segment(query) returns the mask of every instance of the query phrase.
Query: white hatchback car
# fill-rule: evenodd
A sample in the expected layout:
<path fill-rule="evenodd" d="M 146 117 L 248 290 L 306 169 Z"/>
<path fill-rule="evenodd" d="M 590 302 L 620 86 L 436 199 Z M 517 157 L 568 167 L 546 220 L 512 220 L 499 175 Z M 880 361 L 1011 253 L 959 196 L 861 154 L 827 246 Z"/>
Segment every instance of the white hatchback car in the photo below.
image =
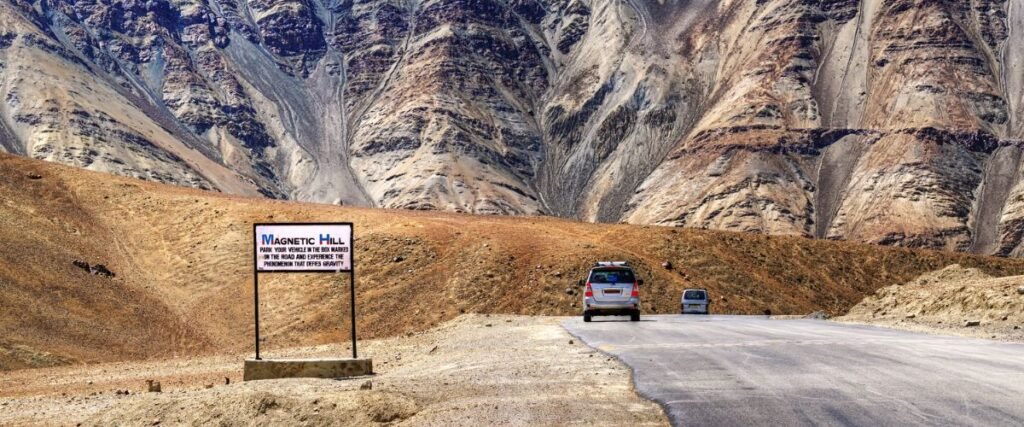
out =
<path fill-rule="evenodd" d="M 681 302 L 681 314 L 709 314 L 710 299 L 706 289 L 685 289 L 682 295 Z"/>

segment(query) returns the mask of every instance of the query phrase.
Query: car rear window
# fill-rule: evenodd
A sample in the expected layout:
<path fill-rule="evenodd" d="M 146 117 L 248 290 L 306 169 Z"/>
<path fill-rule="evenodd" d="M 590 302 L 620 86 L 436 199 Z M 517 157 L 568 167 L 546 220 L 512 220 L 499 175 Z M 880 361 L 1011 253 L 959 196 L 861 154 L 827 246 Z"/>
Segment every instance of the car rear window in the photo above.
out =
<path fill-rule="evenodd" d="M 631 270 L 596 270 L 591 272 L 590 281 L 592 283 L 635 283 L 635 276 Z"/>
<path fill-rule="evenodd" d="M 692 290 L 690 291 L 686 291 L 684 295 L 684 299 L 691 300 L 702 300 L 706 299 L 706 295 L 704 291 Z"/>

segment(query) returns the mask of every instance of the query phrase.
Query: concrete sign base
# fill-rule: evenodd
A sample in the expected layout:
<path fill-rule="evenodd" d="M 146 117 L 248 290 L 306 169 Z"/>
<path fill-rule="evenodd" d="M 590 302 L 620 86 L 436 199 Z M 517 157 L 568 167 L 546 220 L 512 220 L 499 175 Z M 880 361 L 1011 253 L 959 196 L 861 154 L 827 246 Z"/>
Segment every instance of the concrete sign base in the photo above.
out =
<path fill-rule="evenodd" d="M 302 359 L 294 360 L 272 359 L 255 360 L 249 359 L 244 362 L 244 381 L 287 378 L 342 378 L 369 375 L 373 373 L 372 359 Z"/>

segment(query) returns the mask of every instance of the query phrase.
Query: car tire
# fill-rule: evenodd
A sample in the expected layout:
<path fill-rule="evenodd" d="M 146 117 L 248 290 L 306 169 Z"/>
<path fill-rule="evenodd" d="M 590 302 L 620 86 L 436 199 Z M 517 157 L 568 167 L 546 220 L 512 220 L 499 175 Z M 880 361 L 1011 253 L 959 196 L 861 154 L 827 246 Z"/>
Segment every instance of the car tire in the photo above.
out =
<path fill-rule="evenodd" d="M 591 322 L 592 318 L 591 314 L 589 313 L 585 313 L 584 312 L 583 317 L 584 322 Z"/>
<path fill-rule="evenodd" d="M 630 318 L 631 321 L 639 321 L 640 319 L 640 315 L 639 311 L 638 311 L 631 313 Z"/>

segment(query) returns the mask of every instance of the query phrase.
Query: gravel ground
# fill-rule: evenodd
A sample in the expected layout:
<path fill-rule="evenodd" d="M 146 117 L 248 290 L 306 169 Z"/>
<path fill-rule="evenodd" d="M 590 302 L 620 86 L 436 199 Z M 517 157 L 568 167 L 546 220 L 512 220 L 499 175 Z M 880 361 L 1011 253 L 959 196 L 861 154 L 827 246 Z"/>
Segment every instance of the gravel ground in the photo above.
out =
<path fill-rule="evenodd" d="M 409 425 L 570 425 L 667 425 L 660 407 L 639 397 L 633 389 L 628 368 L 568 336 L 553 317 L 465 315 L 426 332 L 361 343 L 362 356 L 373 357 L 376 376 L 344 380 L 305 379 L 240 382 L 243 355 L 24 370 L 0 374 L 0 425 L 207 425 L 364 425 L 378 423 Z M 312 357 L 348 354 L 341 345 L 272 351 L 265 357 Z M 163 393 L 145 393 L 147 378 L 162 382 Z M 373 389 L 360 390 L 369 382 Z"/>

